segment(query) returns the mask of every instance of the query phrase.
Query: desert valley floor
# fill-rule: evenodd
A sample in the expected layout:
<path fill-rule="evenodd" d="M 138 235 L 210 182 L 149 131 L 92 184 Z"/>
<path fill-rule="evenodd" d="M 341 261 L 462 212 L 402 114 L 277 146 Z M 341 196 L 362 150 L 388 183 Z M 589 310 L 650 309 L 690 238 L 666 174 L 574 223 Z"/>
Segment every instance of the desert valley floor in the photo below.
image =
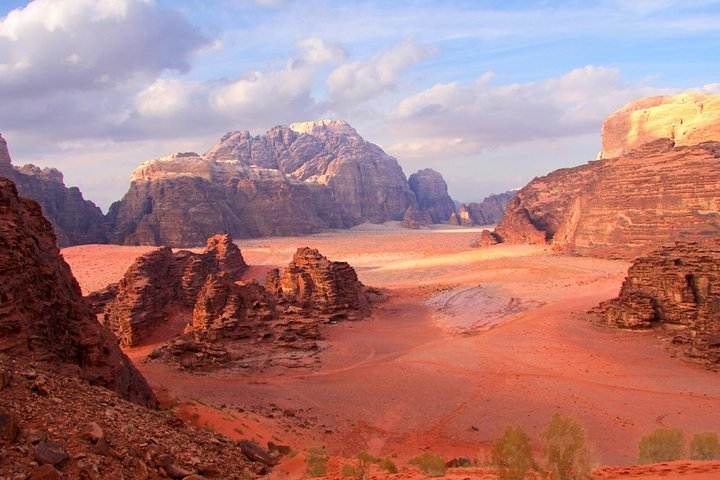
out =
<path fill-rule="evenodd" d="M 575 417 L 586 427 L 597 462 L 604 465 L 636 464 L 639 438 L 660 426 L 681 427 L 688 435 L 720 427 L 720 384 L 717 373 L 672 357 L 652 332 L 619 331 L 592 323 L 586 311 L 617 294 L 629 263 L 560 255 L 540 246 L 503 246 L 472 248 L 481 230 L 443 227 L 410 231 L 393 224 L 364 225 L 345 231 L 334 231 L 306 237 L 265 238 L 236 241 L 250 267 L 247 277 L 263 280 L 268 269 L 286 265 L 299 246 L 313 247 L 332 260 L 347 260 L 357 271 L 362 283 L 385 290 L 388 300 L 375 306 L 373 316 L 366 320 L 326 325 L 318 362 L 299 368 L 269 368 L 259 373 L 189 375 L 144 358 L 155 346 L 147 345 L 126 351 L 157 392 L 176 403 L 176 412 L 195 422 L 236 438 L 253 438 L 260 443 L 275 439 L 298 450 L 323 445 L 334 454 L 354 455 L 363 449 L 374 455 L 395 455 L 400 465 L 422 451 L 474 458 L 487 453 L 491 441 L 500 436 L 507 425 L 520 425 L 535 439 L 555 411 Z M 153 248 L 87 244 L 62 250 L 85 294 L 119 280 L 136 256 Z M 687 461 L 683 478 L 712 479 L 715 461 L 700 467 Z M 299 467 L 291 464 L 277 466 L 275 476 Z M 663 478 L 663 472 L 645 472 L 644 478 Z M 604 478 L 633 478 L 609 472 Z"/>

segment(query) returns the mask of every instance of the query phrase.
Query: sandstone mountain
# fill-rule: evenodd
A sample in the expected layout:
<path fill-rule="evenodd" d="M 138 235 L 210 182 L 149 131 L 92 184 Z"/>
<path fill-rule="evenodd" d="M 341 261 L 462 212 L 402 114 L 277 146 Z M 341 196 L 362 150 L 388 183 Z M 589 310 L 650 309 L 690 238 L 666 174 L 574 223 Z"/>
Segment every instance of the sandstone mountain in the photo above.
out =
<path fill-rule="evenodd" d="M 67 188 L 64 184 L 62 173 L 53 168 L 40 168 L 30 164 L 19 167 L 13 167 L 5 139 L 0 134 L 0 177 L 8 178 L 15 183 L 19 194 L 24 197 L 37 201 L 40 205 L 44 215 L 53 225 L 58 242 L 61 247 L 81 244 L 96 243 L 105 243 L 107 239 L 105 224 L 105 218 L 101 210 L 93 203 L 84 199 L 80 190 L 76 187 Z"/>
<path fill-rule="evenodd" d="M 301 235 L 329 228 L 347 228 L 366 221 L 379 223 L 389 220 L 401 220 L 414 198 L 400 165 L 380 148 L 366 141 L 347 122 L 326 120 L 273 128 L 264 135 L 252 137 L 247 131 L 230 132 L 216 145 L 203 155 L 192 153 L 177 154 L 143 163 L 133 174 L 130 189 L 123 199 L 112 206 L 108 216 L 113 232 L 110 239 L 111 243 L 166 245 L 175 247 L 200 245 L 208 236 L 224 232 L 240 238 L 274 235 Z"/>
<path fill-rule="evenodd" d="M 473 225 L 494 225 L 500 222 L 505 212 L 507 205 L 516 195 L 516 191 L 508 191 L 503 193 L 490 195 L 485 198 L 479 203 L 475 202 L 459 205 L 458 213 L 465 207 L 467 210 L 467 216 Z M 464 215 L 460 214 L 461 218 Z"/>
<path fill-rule="evenodd" d="M 57 248 L 52 226 L 43 216 L 38 203 L 19 197 L 13 182 L 0 178 L 0 271 L 2 275 L 0 286 L 0 351 L 12 357 L 39 362 L 62 372 L 79 376 L 94 384 L 104 386 L 116 392 L 122 397 L 142 405 L 154 406 L 156 402 L 153 393 L 142 376 L 120 349 L 114 336 L 105 328 L 99 324 L 82 297 L 79 286 Z"/>
<path fill-rule="evenodd" d="M 694 94 L 650 99 L 633 102 L 609 117 L 603 128 L 604 158 L 578 167 L 563 169 L 535 179 L 522 189 L 508 205 L 507 210 L 496 232 L 503 241 L 513 243 L 536 243 L 549 242 L 557 250 L 586 255 L 614 258 L 633 258 L 676 240 L 702 240 L 720 233 L 720 114 L 717 95 Z M 688 130 L 660 128 L 662 124 L 685 125 Z M 673 105 L 681 105 L 665 115 L 666 109 Z M 686 117 L 677 117 L 678 112 L 689 112 Z"/>
<path fill-rule="evenodd" d="M 595 311 L 605 323 L 623 328 L 640 329 L 656 328 L 662 336 L 670 339 L 686 358 L 706 363 L 714 368 L 718 368 L 720 360 L 720 241 L 716 239 L 704 243 L 678 242 L 673 246 L 664 248 L 636 260 L 630 268 L 617 298 L 602 303 Z"/>
<path fill-rule="evenodd" d="M 448 193 L 447 185 L 441 174 L 430 168 L 420 170 L 409 177 L 408 182 L 410 188 L 415 195 L 418 210 L 427 212 L 433 223 L 445 223 L 455 211 L 455 205 Z"/>

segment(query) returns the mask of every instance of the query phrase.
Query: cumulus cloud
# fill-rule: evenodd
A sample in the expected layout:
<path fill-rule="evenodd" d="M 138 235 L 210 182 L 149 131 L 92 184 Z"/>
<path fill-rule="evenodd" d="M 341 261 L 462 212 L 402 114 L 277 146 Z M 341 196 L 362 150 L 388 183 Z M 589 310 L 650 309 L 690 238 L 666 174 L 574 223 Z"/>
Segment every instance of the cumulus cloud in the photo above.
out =
<path fill-rule="evenodd" d="M 437 84 L 399 102 L 390 116 L 392 133 L 404 140 L 393 145 L 395 154 L 416 157 L 427 156 L 439 151 L 451 154 L 467 155 L 479 152 L 487 148 L 541 139 L 553 139 L 599 132 L 599 127 L 606 116 L 630 99 L 643 96 L 671 93 L 667 90 L 647 87 L 641 84 L 624 82 L 618 69 L 610 67 L 587 66 L 570 71 L 564 75 L 543 81 L 494 86 L 494 73 L 488 72 L 466 86 L 457 82 Z"/>
<path fill-rule="evenodd" d="M 395 89 L 402 73 L 409 68 L 431 55 L 435 50 L 420 46 L 410 41 L 406 40 L 387 50 L 378 53 L 364 61 L 358 61 L 341 65 L 331 72 L 326 81 L 328 94 L 332 102 L 341 105 L 346 105 L 364 101 L 385 91 Z"/>
<path fill-rule="evenodd" d="M 107 90 L 140 76 L 153 77 L 165 70 L 187 71 L 192 53 L 207 44 L 208 40 L 178 12 L 141 0 L 35 0 L 23 8 L 14 10 L 0 20 L 0 96 L 36 96 L 63 90 Z"/>

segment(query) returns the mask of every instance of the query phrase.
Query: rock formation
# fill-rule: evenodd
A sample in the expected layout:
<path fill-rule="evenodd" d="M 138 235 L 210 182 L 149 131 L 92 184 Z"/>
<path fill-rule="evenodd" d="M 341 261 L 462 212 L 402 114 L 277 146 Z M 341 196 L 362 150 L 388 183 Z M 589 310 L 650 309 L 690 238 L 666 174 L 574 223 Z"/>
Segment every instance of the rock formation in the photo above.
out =
<path fill-rule="evenodd" d="M 53 225 L 58 243 L 61 247 L 80 244 L 97 243 L 105 243 L 107 239 L 104 215 L 98 207 L 93 203 L 84 199 L 80 190 L 76 187 L 67 188 L 64 184 L 62 173 L 53 168 L 40 168 L 30 164 L 18 168 L 12 165 L 5 139 L 0 134 L 0 177 L 8 178 L 15 183 L 19 194 L 24 197 L 37 201 L 40 205 L 44 215 Z"/>
<path fill-rule="evenodd" d="M 720 117 L 720 96 L 697 93 L 688 93 L 675 96 L 661 96 L 644 98 L 630 102 L 607 118 L 602 129 L 602 149 L 601 158 L 611 158 L 624 155 L 641 146 L 659 139 L 672 140 L 675 146 L 686 146 L 695 145 L 708 141 L 718 141 L 720 137 L 720 127 L 717 122 Z"/>
<path fill-rule="evenodd" d="M 470 227 L 475 225 L 470 212 L 469 208 L 464 204 L 460 204 L 456 213 L 456 218 L 460 226 Z"/>
<path fill-rule="evenodd" d="M 419 229 L 427 226 L 433 223 L 431 218 L 428 212 L 419 210 L 411 205 L 406 212 L 403 218 L 402 225 L 404 228 L 415 229 Z"/>
<path fill-rule="evenodd" d="M 168 247 L 164 247 L 139 257 L 129 269 L 119 283 L 114 301 L 106 307 L 104 315 L 106 323 L 124 346 L 135 346 L 154 329 L 167 321 L 177 309 L 193 310 L 198 295 L 209 275 L 224 271 L 229 278 L 236 280 L 240 278 L 247 267 L 240 251 L 227 234 L 209 238 L 205 253 L 199 254 L 184 250 L 175 253 Z"/>
<path fill-rule="evenodd" d="M 474 202 L 467 204 L 468 213 L 473 225 L 494 225 L 501 221 L 506 209 L 507 205 L 510 201 L 516 195 L 516 191 L 508 191 L 503 193 L 490 195 L 484 199 L 479 203 Z M 464 206 L 461 204 L 460 209 Z"/>
<path fill-rule="evenodd" d="M 430 216 L 433 223 L 445 223 L 455 211 L 455 205 L 448 193 L 447 185 L 441 174 L 430 168 L 420 170 L 409 177 L 408 182 L 410 188 L 413 192 L 417 201 L 417 206 L 419 210 L 427 212 Z"/>
<path fill-rule="evenodd" d="M 704 243 L 688 242 L 678 242 L 673 246 L 663 248 L 647 256 L 638 258 L 630 268 L 617 298 L 602 303 L 595 311 L 604 322 L 621 328 L 640 329 L 656 328 L 672 340 L 672 344 L 679 346 L 686 357 L 708 363 L 716 368 L 720 363 L 720 241 L 715 239 Z"/>
<path fill-rule="evenodd" d="M 312 310 L 324 313 L 337 313 L 343 318 L 350 316 L 363 316 L 369 313 L 369 305 L 364 293 L 363 286 L 353 268 L 346 262 L 330 261 L 315 249 L 305 247 L 297 250 L 291 262 L 280 276 L 278 269 L 271 270 L 267 275 L 266 286 L 267 290 L 276 295 L 280 300 L 307 310 Z"/>
<path fill-rule="evenodd" d="M 37 361 L 62 371 L 80 376 L 94 384 L 104 386 L 116 392 L 124 398 L 142 405 L 155 406 L 154 395 L 142 376 L 120 349 L 114 336 L 98 323 L 83 298 L 79 286 L 57 248 L 52 226 L 43 216 L 39 203 L 19 197 L 13 183 L 6 179 L 0 179 L 0 270 L 2 277 L 0 284 L 0 352 L 17 358 Z"/>
<path fill-rule="evenodd" d="M 377 222 L 401 219 L 414 199 L 402 170 L 396 160 L 358 135 L 354 129 L 343 121 L 318 121 L 273 128 L 264 135 L 253 137 L 247 131 L 230 132 L 203 156 L 193 153 L 178 154 L 143 163 L 133 174 L 130 189 L 123 199 L 111 207 L 108 218 L 113 227 L 111 242 L 123 244 L 144 244 L 178 246 L 200 245 L 210 235 L 223 231 L 240 238 L 274 235 L 300 235 L 319 231 L 325 228 L 347 228 L 366 221 Z"/>
<path fill-rule="evenodd" d="M 694 138 L 720 140 L 711 127 L 720 123 L 720 110 L 709 109 L 702 114 L 715 117 L 713 121 L 691 121 L 697 127 L 683 137 L 683 145 L 676 145 L 671 139 L 661 138 L 640 145 L 633 131 L 616 132 L 620 113 L 611 115 L 603 128 L 603 135 L 613 139 L 630 138 L 635 139 L 622 149 L 621 156 L 594 161 L 578 167 L 558 170 L 546 176 L 535 179 L 522 189 L 508 205 L 506 213 L 496 231 L 503 241 L 513 243 L 535 243 L 550 242 L 555 249 L 566 252 L 610 258 L 634 258 L 677 240 L 691 241 L 707 239 L 720 232 L 720 141 L 708 141 L 698 144 L 688 144 Z M 695 99 L 714 105 L 719 97 L 714 95 L 695 95 Z M 632 103 L 619 112 L 623 112 L 633 106 L 644 105 L 642 101 Z M 616 146 L 617 139 L 603 143 Z M 699 131 L 700 126 L 708 126 L 708 131 Z M 672 104 L 674 96 L 663 101 Z M 612 147 L 608 152 L 616 152 L 618 147 Z"/>

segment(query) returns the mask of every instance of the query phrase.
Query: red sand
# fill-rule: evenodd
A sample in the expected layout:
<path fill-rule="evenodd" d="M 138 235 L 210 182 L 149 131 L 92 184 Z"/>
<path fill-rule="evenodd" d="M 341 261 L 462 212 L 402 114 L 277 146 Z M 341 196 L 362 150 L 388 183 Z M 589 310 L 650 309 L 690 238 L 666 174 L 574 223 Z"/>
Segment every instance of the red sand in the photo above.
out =
<path fill-rule="evenodd" d="M 364 449 L 377 456 L 394 456 L 399 466 L 422 451 L 473 458 L 486 455 L 489 444 L 508 425 L 520 425 L 535 439 L 555 411 L 575 417 L 584 424 L 593 445 L 594 459 L 601 465 L 630 465 L 636 461 L 639 438 L 660 426 L 682 427 L 687 435 L 720 428 L 720 383 L 716 374 L 672 357 L 651 333 L 615 331 L 588 323 L 584 312 L 618 293 L 628 263 L 555 255 L 537 246 L 500 246 L 483 249 L 469 248 L 480 232 L 460 229 L 412 231 L 378 226 L 362 226 L 355 229 L 300 238 L 268 238 L 237 241 L 252 268 L 248 276 L 261 278 L 269 267 L 286 265 L 297 247 L 314 246 L 331 259 L 350 261 L 365 284 L 389 289 L 390 301 L 378 306 L 371 320 L 326 326 L 321 371 L 284 371 L 262 376 L 188 376 L 155 363 L 143 363 L 148 348 L 128 352 L 155 388 L 163 387 L 179 399 L 202 399 L 205 403 L 246 408 L 262 419 L 263 429 L 289 439 L 296 450 L 322 445 L 335 454 L 353 456 Z M 82 246 L 63 250 L 85 292 L 117 279 L 144 247 Z M 692 466 L 682 465 L 625 468 L 598 472 L 602 478 L 669 478 L 699 479 L 720 478 L 720 463 L 703 463 Z M 289 431 L 286 419 L 268 412 L 268 404 L 298 412 Z M 491 296 L 489 303 L 457 294 L 477 285 Z M 458 326 L 487 323 L 490 330 L 451 334 Z M 218 417 L 201 412 L 215 428 L 230 430 Z M 467 478 L 470 473 L 460 469 L 457 478 Z M 483 315 L 484 305 L 492 305 L 490 314 Z"/>

